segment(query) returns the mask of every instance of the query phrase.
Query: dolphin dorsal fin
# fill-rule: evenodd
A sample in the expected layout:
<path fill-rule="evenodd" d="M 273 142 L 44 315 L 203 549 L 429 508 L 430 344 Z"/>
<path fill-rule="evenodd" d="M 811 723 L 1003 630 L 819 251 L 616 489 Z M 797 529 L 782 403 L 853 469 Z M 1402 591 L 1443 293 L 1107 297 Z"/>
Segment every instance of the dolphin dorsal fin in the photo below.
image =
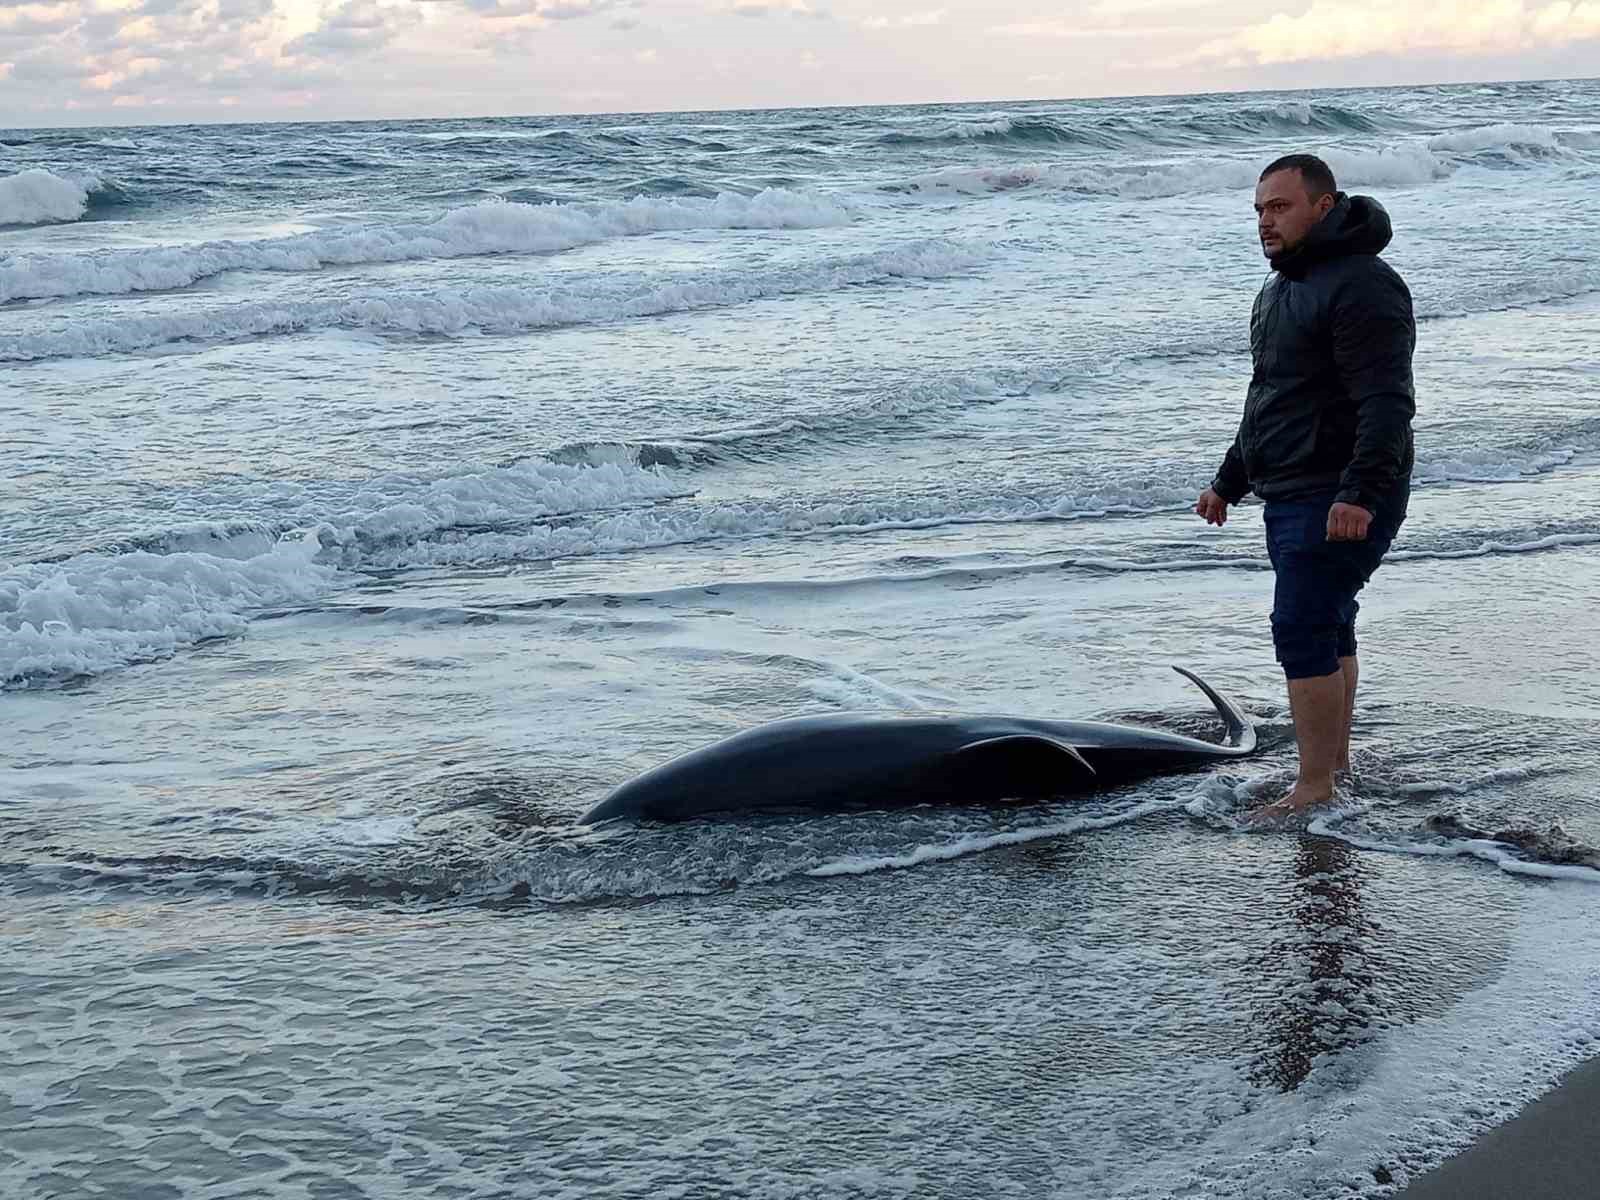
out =
<path fill-rule="evenodd" d="M 1095 770 L 1076 747 L 1067 742 L 1034 733 L 1000 735 L 963 745 L 956 753 L 957 757 L 997 751 L 1003 752 L 1008 749 L 1039 751 L 1043 750 L 1061 756 L 1064 766 L 1069 762 L 1094 775 Z"/>

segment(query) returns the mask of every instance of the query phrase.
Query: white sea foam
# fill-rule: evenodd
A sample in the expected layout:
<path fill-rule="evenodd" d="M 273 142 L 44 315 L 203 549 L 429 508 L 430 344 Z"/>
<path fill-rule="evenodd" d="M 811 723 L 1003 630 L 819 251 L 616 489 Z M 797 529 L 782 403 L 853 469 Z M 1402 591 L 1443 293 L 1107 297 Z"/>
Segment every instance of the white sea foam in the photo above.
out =
<path fill-rule="evenodd" d="M 289 523 L 305 529 L 319 540 L 323 560 L 356 571 L 470 566 L 576 558 L 721 541 L 735 542 L 797 536 L 850 536 L 973 525 L 1007 525 L 1091 519 L 1108 515 L 1179 512 L 1191 506 L 1199 478 L 1133 485 L 1113 481 L 1054 493 L 955 497 L 944 495 L 852 501 L 781 500 L 667 504 L 649 502 L 688 496 L 687 477 L 618 461 L 592 466 L 528 465 L 533 477 L 485 484 L 455 478 L 423 489 L 404 483 L 365 486 L 357 494 L 331 500 L 282 485 L 252 504 L 277 515 L 257 530 L 235 524 L 182 527 L 162 537 L 160 548 L 222 557 L 258 554 Z M 1045 563 L 936 568 L 893 575 L 895 580 L 933 582 L 948 578 L 994 578 L 1061 569 L 1122 574 L 1267 569 L 1265 557 L 1245 555 L 1134 558 L 1090 554 L 1051 559 Z M 1391 550 L 1390 561 L 1462 559 L 1526 553 L 1600 543 L 1600 533 L 1555 533 L 1537 538 L 1488 540 L 1467 546 Z M 859 586 L 882 581 L 887 575 L 832 580 L 830 586 Z M 566 513 L 585 513 L 581 520 L 546 520 Z M 572 479 L 553 478 L 555 472 L 571 472 Z"/>
<path fill-rule="evenodd" d="M 978 523 L 1052 521 L 1186 506 L 1193 487 L 1113 488 L 1043 497 L 987 498 L 964 505 L 945 498 L 860 503 L 660 505 L 649 502 L 684 497 L 687 489 L 669 473 L 618 462 L 591 467 L 536 462 L 422 482 L 398 477 L 370 481 L 348 494 L 322 498 L 300 485 L 277 484 L 234 498 L 270 516 L 176 527 L 131 553 L 87 553 L 56 563 L 27 564 L 0 571 L 0 684 L 38 677 L 96 673 L 167 655 L 204 639 L 242 635 L 252 611 L 313 603 L 355 572 L 529 561 L 638 550 L 724 539 L 741 540 L 796 534 L 841 535 Z M 1226 565 L 1264 566 L 1254 560 L 1138 563 L 1086 558 L 1076 564 L 1088 569 L 1165 571 Z"/>
<path fill-rule="evenodd" d="M 1351 150 L 1329 147 L 1320 152 L 1338 179 L 1341 187 L 1362 186 L 1400 187 L 1421 185 L 1448 177 L 1453 171 L 1451 164 L 1422 145 L 1412 143 L 1395 147 L 1369 150 Z"/>
<path fill-rule="evenodd" d="M 1035 186 L 1049 178 L 1051 168 L 1043 164 L 1007 164 L 1002 165 L 968 168 L 948 168 L 915 176 L 905 182 L 904 189 L 914 191 L 951 191 L 969 194 L 1006 191 Z"/>
<path fill-rule="evenodd" d="M 362 564 L 364 547 L 422 538 L 464 525 L 479 526 L 529 520 L 685 494 L 683 487 L 657 472 L 619 465 L 592 468 L 533 463 L 422 482 L 396 477 L 371 481 L 304 528 L 275 535 L 269 523 L 183 527 L 166 536 L 156 550 L 82 554 L 58 563 L 25 564 L 0 571 L 0 685 L 35 677 L 100 673 L 129 663 L 164 657 L 205 639 L 241 635 L 253 610 L 312 602 L 340 583 L 340 565 Z M 266 490 L 277 501 L 279 519 L 308 519 L 303 497 L 287 486 Z"/>
<path fill-rule="evenodd" d="M 406 542 L 359 546 L 359 565 L 384 569 L 552 559 L 689 544 L 718 539 L 742 540 L 779 535 L 833 535 L 936 528 L 966 524 L 998 524 L 1069 520 L 1110 514 L 1171 510 L 1193 504 L 1193 487 L 1154 485 L 1145 487 L 1108 486 L 1102 489 L 1043 496 L 983 497 L 964 503 L 940 496 L 919 499 L 855 502 L 760 502 L 654 507 L 594 518 L 580 523 L 543 524 L 527 531 L 474 533 L 446 542 Z M 1150 565 L 1152 570 L 1173 568 L 1169 562 Z"/>
<path fill-rule="evenodd" d="M 918 132 L 906 136 L 929 140 L 966 139 L 979 139 L 989 137 L 1002 137 L 1016 130 L 1020 121 L 1014 117 L 998 116 L 987 119 L 975 119 L 949 124 L 925 133 Z"/>
<path fill-rule="evenodd" d="M 1491 863 L 1509 874 L 1600 884 L 1600 870 L 1587 866 L 1530 859 L 1513 846 L 1493 839 L 1466 836 L 1425 839 L 1402 833 L 1382 835 L 1346 829 L 1346 823 L 1371 811 L 1371 803 L 1341 791 L 1338 805 L 1276 828 L 1302 828 L 1309 834 L 1338 840 L 1359 849 L 1416 857 L 1444 859 L 1471 858 Z M 1266 794 L 1279 791 L 1288 780 L 1272 775 L 1259 775 L 1239 782 L 1213 777 L 1203 782 L 1183 807 L 1190 815 L 1222 828 L 1238 829 L 1243 815 L 1256 809 Z M 1400 785 L 1397 790 L 1409 796 L 1466 795 L 1484 788 L 1518 782 L 1549 772 L 1538 768 L 1521 765 L 1488 770 L 1465 782 L 1432 781 Z M 1600 534 L 1590 540 L 1600 542 Z"/>
<path fill-rule="evenodd" d="M 307 841 L 317 846 L 326 846 L 330 841 L 338 845 L 357 847 L 392 846 L 414 841 L 417 837 L 416 817 L 408 815 L 351 815 L 333 822 L 310 825 L 305 832 Z"/>
<path fill-rule="evenodd" d="M 1123 812 L 1100 817 L 1084 817 L 1056 823 L 994 833 L 986 832 L 969 833 L 939 844 L 923 844 L 906 851 L 877 855 L 853 855 L 813 867 L 805 873 L 817 877 L 856 875 L 909 868 L 932 862 L 949 860 L 998 848 L 1122 825 L 1156 813 L 1175 811 L 1184 806 L 1170 801 L 1150 801 Z"/>
<path fill-rule="evenodd" d="M 1571 546 L 1583 546 L 1600 544 L 1600 533 L 1585 534 L 1555 534 L 1520 542 L 1486 540 L 1474 546 L 1454 549 L 1426 549 L 1391 551 L 1386 557 L 1390 561 L 1468 559 L 1513 554 L 1525 554 Z"/>
<path fill-rule="evenodd" d="M 359 556 L 366 547 L 410 544 L 447 530 L 501 526 L 568 514 L 602 512 L 625 505 L 688 496 L 691 490 L 680 481 L 660 472 L 621 462 L 579 467 L 535 460 L 509 467 L 452 475 L 423 483 L 397 475 L 365 482 L 352 494 L 338 498 L 336 507 L 319 507 L 323 502 L 314 495 L 294 496 L 292 489 L 276 488 L 276 507 L 287 508 L 296 523 L 315 530 L 323 545 L 348 547 Z M 286 492 L 294 499 L 285 506 Z"/>
<path fill-rule="evenodd" d="M 1508 959 L 1494 977 L 1436 1014 L 1414 1016 L 1383 1033 L 1370 1047 L 1348 1047 L 1318 1064 L 1332 1068 L 1341 1060 L 1348 1068 L 1324 1083 L 1315 1073 L 1305 1086 L 1279 1094 L 1259 1093 L 1241 1105 L 1222 1087 L 1224 1103 L 1204 1109 L 1205 1137 L 1186 1154 L 1139 1157 L 1121 1168 L 1113 1196 L 1134 1200 L 1181 1195 L 1237 1197 L 1241 1200 L 1345 1196 L 1377 1200 L 1468 1144 L 1556 1082 L 1562 1073 L 1593 1055 L 1600 1024 L 1600 939 L 1596 935 L 1592 892 L 1563 887 L 1536 898 L 1510 935 Z M 1373 1173 L 1378 1164 L 1387 1167 L 1395 1182 L 1380 1182 Z"/>
<path fill-rule="evenodd" d="M 1248 159 L 1216 159 L 1157 164 L 1131 170 L 1046 163 L 1019 163 L 974 167 L 953 167 L 912 177 L 904 186 L 912 191 L 951 191 L 974 194 L 1035 187 L 1138 199 L 1151 199 L 1248 189 L 1256 183 L 1260 168 L 1259 156 Z M 1492 150 L 1560 149 L 1560 143 L 1552 130 L 1522 125 L 1496 125 L 1391 146 L 1355 149 L 1340 145 L 1319 150 L 1344 186 L 1408 187 L 1426 184 L 1453 176 L 1464 156 Z M 1281 115 L 1301 119 L 1292 109 Z"/>
<path fill-rule="evenodd" d="M 76 221 L 83 216 L 87 208 L 89 192 L 97 181 L 91 179 L 79 180 L 63 177 L 41 169 L 30 169 L 15 175 L 0 178 L 0 225 L 25 225 Z M 0 302 L 9 298 L 4 277 L 11 268 L 0 266 Z"/>
<path fill-rule="evenodd" d="M 927 144 L 931 146 L 936 143 L 991 138 L 1003 138 L 1023 127 L 1034 125 L 1043 128 L 1053 124 L 1048 117 L 1019 117 L 1000 114 L 990 114 L 934 125 L 926 125 L 916 122 L 910 122 L 891 129 L 882 140 L 912 144 Z"/>
<path fill-rule="evenodd" d="M 231 270 L 305 272 L 335 266 L 453 258 L 512 252 L 555 252 L 610 239 L 673 230 L 811 228 L 847 224 L 853 211 L 840 200 L 771 188 L 752 196 L 725 193 L 713 199 L 638 197 L 625 202 L 587 205 L 486 202 L 455 210 L 434 222 L 324 230 L 255 241 L 220 241 L 184 246 L 19 255 L 0 267 L 0 300 L 128 293 L 179 288 Z"/>
<path fill-rule="evenodd" d="M 1417 305 L 1416 313 L 1418 320 L 1435 320 L 1517 309 L 1574 299 L 1600 291 L 1600 268 L 1588 265 L 1566 265 L 1550 263 L 1528 278 L 1512 282 L 1492 277 L 1467 283 L 1455 298 L 1434 297 Z"/>
<path fill-rule="evenodd" d="M 1447 858 L 1469 857 L 1490 863 L 1507 873 L 1539 878 L 1568 880 L 1600 885 L 1600 870 L 1580 865 L 1552 863 L 1531 860 L 1518 853 L 1514 847 L 1490 839 L 1456 838 L 1443 841 L 1421 841 L 1405 837 L 1380 838 L 1347 831 L 1342 828 L 1337 815 L 1313 818 L 1306 830 L 1313 835 L 1333 838 L 1361 849 L 1420 857 Z"/>
<path fill-rule="evenodd" d="M 618 508 L 689 496 L 694 490 L 679 478 L 626 461 L 576 465 L 534 459 L 508 466 L 458 471 L 430 479 L 401 474 L 378 476 L 351 484 L 307 484 L 285 480 L 219 488 L 205 497 L 207 506 L 253 513 L 240 519 L 182 524 L 143 538 L 133 548 L 166 554 L 197 553 L 217 558 L 246 559 L 269 551 L 284 532 L 313 530 L 324 547 L 345 547 L 354 566 L 363 548 L 414 541 L 458 529 L 488 529 L 583 513 L 602 514 Z"/>
<path fill-rule="evenodd" d="M 952 191 L 975 194 L 1035 187 L 1133 199 L 1152 199 L 1249 189 L 1258 180 L 1260 161 L 1252 159 L 1196 161 L 1122 171 L 1051 164 L 1010 164 L 971 168 L 951 168 L 914 177 L 906 185 L 916 191 Z M 1448 175 L 1451 168 L 1423 147 L 1405 149 L 1374 151 L 1327 150 L 1326 157 L 1344 185 L 1415 185 Z"/>
<path fill-rule="evenodd" d="M 606 321 L 733 305 L 792 294 L 825 291 L 902 279 L 933 279 L 963 272 L 989 260 L 993 251 L 981 244 L 930 240 L 873 253 L 800 266 L 697 274 L 627 281 L 598 278 L 585 283 L 539 287 L 483 287 L 440 290 L 421 294 L 376 293 L 351 299 L 290 302 L 246 302 L 194 312 L 59 322 L 52 331 L 0 337 L 0 362 L 138 351 L 180 341 L 213 341 L 339 328 L 422 334 L 513 333 L 564 325 Z"/>
<path fill-rule="evenodd" d="M 1580 452 L 1580 447 L 1561 447 L 1515 455 L 1499 449 L 1478 448 L 1444 452 L 1425 456 L 1417 462 L 1414 479 L 1419 482 L 1509 482 L 1548 472 L 1571 462 Z"/>
<path fill-rule="evenodd" d="M 68 673 L 92 673 L 167 654 L 202 639 L 243 633 L 250 610 L 314 602 L 345 578 L 339 572 L 469 566 L 583 557 L 701 543 L 801 536 L 844 536 L 978 524 L 1005 524 L 1082 519 L 1113 512 L 1175 511 L 1189 506 L 1194 481 L 1155 487 L 1110 486 L 1050 496 L 891 499 L 854 503 L 652 503 L 686 496 L 684 477 L 619 461 L 594 467 L 535 462 L 434 480 L 380 479 L 332 497 L 289 483 L 242 492 L 229 502 L 257 510 L 257 519 L 178 526 L 134 553 L 81 555 L 63 563 L 26 566 L 0 573 L 0 682 Z M 1263 557 L 1234 556 L 1141 560 L 1086 555 L 1048 562 L 931 569 L 903 575 L 830 580 L 828 586 L 1005 576 L 1071 568 L 1118 573 L 1267 568 Z M 1600 534 L 1557 534 L 1519 541 L 1507 538 L 1464 547 L 1400 549 L 1388 555 L 1394 561 L 1474 558 L 1600 544 Z"/>
<path fill-rule="evenodd" d="M 1510 123 L 1503 123 L 1451 132 L 1434 136 L 1427 141 L 1430 149 L 1469 154 L 1486 150 L 1531 147 L 1554 151 L 1559 145 L 1555 132 L 1547 127 Z"/>
<path fill-rule="evenodd" d="M 315 540 L 285 540 L 269 552 L 244 561 L 187 553 L 160 555 L 145 552 L 117 555 L 84 555 L 60 563 L 23 565 L 0 573 L 0 685 L 34 677 L 100 673 L 124 664 L 164 657 L 203 640 L 242 633 L 249 609 L 307 601 L 331 586 L 338 572 L 314 561 L 318 548 Z"/>

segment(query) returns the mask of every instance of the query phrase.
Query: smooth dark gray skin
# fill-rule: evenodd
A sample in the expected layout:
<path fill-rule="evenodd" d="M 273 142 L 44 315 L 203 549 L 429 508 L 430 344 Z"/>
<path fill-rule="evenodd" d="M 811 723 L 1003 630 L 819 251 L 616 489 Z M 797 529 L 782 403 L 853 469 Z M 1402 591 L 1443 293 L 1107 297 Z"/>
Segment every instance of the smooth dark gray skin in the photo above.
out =
<path fill-rule="evenodd" d="M 756 727 L 680 756 L 623 785 L 580 818 L 583 825 L 614 819 L 677 821 L 713 813 L 878 808 L 941 803 L 983 803 L 1087 791 L 1251 754 L 1256 748 L 1255 729 L 1239 709 L 1190 672 L 1174 668 L 1205 690 L 1228 728 L 1228 742 L 1215 744 L 1168 732 L 1105 723 L 993 717 L 831 715 L 791 719 Z"/>

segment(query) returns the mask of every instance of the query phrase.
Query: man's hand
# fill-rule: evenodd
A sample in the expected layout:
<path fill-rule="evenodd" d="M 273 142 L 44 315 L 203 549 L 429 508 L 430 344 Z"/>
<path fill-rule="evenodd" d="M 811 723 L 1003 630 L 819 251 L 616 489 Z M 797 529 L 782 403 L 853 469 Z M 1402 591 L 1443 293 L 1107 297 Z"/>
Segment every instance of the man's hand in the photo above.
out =
<path fill-rule="evenodd" d="M 1365 541 L 1374 514 L 1365 508 L 1355 505 L 1337 502 L 1331 506 L 1328 516 L 1326 537 L 1328 541 Z"/>
<path fill-rule="evenodd" d="M 1228 504 L 1213 489 L 1208 488 L 1200 494 L 1194 510 L 1210 524 L 1221 526 L 1226 523 Z"/>

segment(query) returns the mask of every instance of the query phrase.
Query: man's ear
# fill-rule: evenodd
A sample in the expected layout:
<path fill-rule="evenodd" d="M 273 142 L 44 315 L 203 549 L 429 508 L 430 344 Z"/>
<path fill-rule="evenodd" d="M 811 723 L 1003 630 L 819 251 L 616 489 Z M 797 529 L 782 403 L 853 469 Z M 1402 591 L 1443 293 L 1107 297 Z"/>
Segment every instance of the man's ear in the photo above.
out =
<path fill-rule="evenodd" d="M 1335 196 L 1331 193 L 1324 193 L 1316 203 L 1316 211 L 1319 218 L 1327 215 L 1335 205 L 1336 201 Z"/>

